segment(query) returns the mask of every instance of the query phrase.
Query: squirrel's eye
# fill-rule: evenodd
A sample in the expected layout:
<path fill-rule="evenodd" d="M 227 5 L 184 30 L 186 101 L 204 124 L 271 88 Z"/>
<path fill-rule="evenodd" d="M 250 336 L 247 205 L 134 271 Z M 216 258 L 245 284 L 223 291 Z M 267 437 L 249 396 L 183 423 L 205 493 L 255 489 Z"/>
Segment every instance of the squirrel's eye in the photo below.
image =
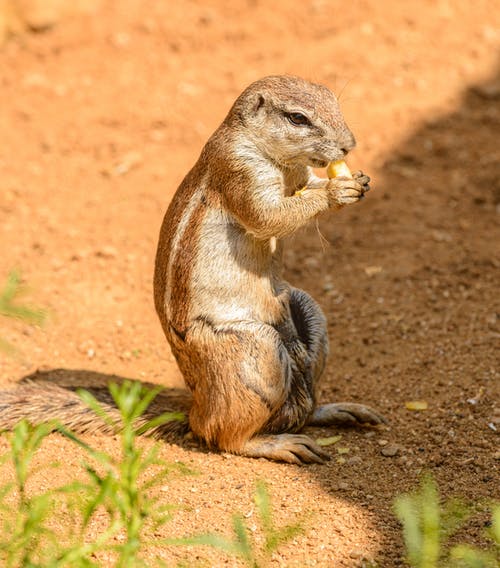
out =
<path fill-rule="evenodd" d="M 290 123 L 296 126 L 300 126 L 309 125 L 311 124 L 309 120 L 304 114 L 296 112 L 291 112 L 293 113 L 285 113 L 286 118 L 288 119 Z"/>

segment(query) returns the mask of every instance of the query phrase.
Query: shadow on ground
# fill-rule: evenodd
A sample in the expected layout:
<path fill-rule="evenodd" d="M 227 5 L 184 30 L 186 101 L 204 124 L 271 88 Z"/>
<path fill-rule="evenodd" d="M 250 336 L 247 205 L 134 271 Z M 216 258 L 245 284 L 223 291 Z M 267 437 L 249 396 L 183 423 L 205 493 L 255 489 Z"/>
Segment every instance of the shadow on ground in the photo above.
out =
<path fill-rule="evenodd" d="M 344 431 L 344 445 L 361 448 L 341 467 L 316 468 L 314 472 L 328 491 L 339 491 L 347 499 L 353 498 L 377 516 L 380 530 L 386 540 L 398 539 L 398 528 L 389 508 L 395 495 L 415 485 L 422 470 L 432 471 L 445 495 L 461 495 L 466 499 L 500 498 L 499 475 L 500 388 L 498 339 L 499 277 L 500 148 L 497 140 L 500 129 L 500 73 L 496 73 L 487 81 L 467 89 L 454 113 L 430 120 L 390 152 L 373 184 L 373 194 L 358 208 L 345 211 L 338 224 L 330 217 L 321 230 L 332 244 L 320 260 L 312 247 L 313 235 L 306 241 L 310 246 L 295 246 L 290 259 L 289 279 L 297 284 L 306 273 L 318 284 L 311 294 L 320 299 L 329 319 L 332 353 L 320 400 L 350 399 L 379 408 L 390 421 L 389 430 L 378 434 Z M 469 538 L 481 540 L 484 518 L 473 518 L 465 531 Z M 418 413 L 407 410 L 404 402 L 420 399 L 428 403 L 428 411 Z M 382 551 L 378 560 L 381 566 L 396 565 L 397 558 Z M 396 448 L 394 457 L 383 457 L 379 441 Z"/>
<path fill-rule="evenodd" d="M 35 416 L 39 408 L 46 419 L 55 419 L 78 432 L 93 433 L 110 433 L 110 427 L 92 412 L 92 417 L 97 419 L 92 427 L 89 427 L 89 414 L 84 403 L 78 399 L 76 391 L 83 389 L 88 390 L 101 405 L 115 414 L 115 404 L 109 390 L 110 383 L 121 384 L 132 379 L 115 375 L 86 370 L 55 369 L 46 371 L 38 371 L 23 378 L 16 388 L 24 395 L 27 407 L 31 407 L 31 416 Z M 143 415 L 144 420 L 149 420 L 163 413 L 170 412 L 181 412 L 187 417 L 191 402 L 191 395 L 186 389 L 170 387 L 158 393 Z M 158 431 L 152 430 L 155 437 L 163 437 L 167 440 L 193 447 L 192 440 L 183 440 L 188 427 L 176 421 L 170 429 L 167 425 Z M 158 385 L 142 381 L 142 385 L 150 390 L 157 389 Z M 26 391 L 20 391 L 23 386 Z"/>

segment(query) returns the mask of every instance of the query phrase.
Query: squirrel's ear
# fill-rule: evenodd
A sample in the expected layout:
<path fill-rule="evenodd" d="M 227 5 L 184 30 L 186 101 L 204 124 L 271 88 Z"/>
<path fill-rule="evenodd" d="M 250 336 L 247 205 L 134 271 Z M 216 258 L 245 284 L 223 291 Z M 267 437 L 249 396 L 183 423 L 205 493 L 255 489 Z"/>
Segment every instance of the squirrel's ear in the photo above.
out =
<path fill-rule="evenodd" d="M 256 98 L 256 99 L 254 107 L 254 112 L 256 113 L 263 107 L 265 103 L 265 99 L 263 95 L 262 94 L 258 94 Z"/>

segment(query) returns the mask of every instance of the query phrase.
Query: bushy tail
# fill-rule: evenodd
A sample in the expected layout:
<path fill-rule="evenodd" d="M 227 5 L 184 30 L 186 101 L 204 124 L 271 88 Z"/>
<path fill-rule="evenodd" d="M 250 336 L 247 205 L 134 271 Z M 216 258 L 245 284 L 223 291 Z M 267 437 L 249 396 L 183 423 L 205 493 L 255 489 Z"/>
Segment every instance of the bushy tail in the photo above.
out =
<path fill-rule="evenodd" d="M 62 386 L 46 380 L 40 380 L 35 374 L 36 380 L 25 379 L 18 386 L 0 391 L 0 430 L 11 430 L 21 419 L 27 419 L 32 425 L 54 421 L 79 434 L 116 434 L 116 428 L 102 419 L 82 401 L 74 386 Z M 180 441 L 189 431 L 188 419 L 191 397 L 187 391 L 179 389 L 167 389 L 160 392 L 137 422 L 137 427 L 166 412 L 183 413 L 185 417 L 181 420 L 173 420 L 148 431 L 146 435 L 173 441 Z M 103 386 L 83 387 L 92 394 L 110 417 L 120 425 L 120 414 L 107 388 Z"/>

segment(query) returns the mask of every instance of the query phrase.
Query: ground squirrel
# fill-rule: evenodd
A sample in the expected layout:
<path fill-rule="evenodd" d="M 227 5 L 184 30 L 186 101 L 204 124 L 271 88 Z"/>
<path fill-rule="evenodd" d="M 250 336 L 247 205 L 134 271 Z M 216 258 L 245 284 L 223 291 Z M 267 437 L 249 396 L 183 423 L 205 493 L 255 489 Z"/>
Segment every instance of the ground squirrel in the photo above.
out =
<path fill-rule="evenodd" d="M 314 175 L 311 167 L 325 167 L 328 162 L 342 159 L 355 145 L 354 137 L 345 122 L 335 97 L 328 88 L 292 76 L 270 76 L 252 83 L 237 99 L 223 122 L 207 142 L 196 164 L 183 180 L 171 202 L 161 228 L 155 268 L 155 303 L 163 329 L 194 400 L 188 417 L 191 430 L 211 447 L 251 457 L 261 457 L 295 463 L 323 461 L 328 455 L 308 436 L 297 434 L 305 425 L 325 425 L 355 422 L 377 424 L 384 418 L 363 404 L 343 403 L 316 406 L 315 392 L 328 352 L 326 321 L 321 309 L 308 294 L 289 285 L 282 277 L 282 240 L 320 213 L 358 201 L 368 189 L 369 178 L 358 171 L 350 178 L 321 179 Z"/>
<path fill-rule="evenodd" d="M 379 424 L 384 418 L 366 406 L 349 402 L 316 406 L 315 390 L 324 368 L 328 350 L 326 320 L 320 308 L 308 294 L 289 285 L 282 277 L 282 240 L 320 213 L 358 201 L 367 190 L 369 178 L 358 171 L 350 178 L 321 179 L 313 174 L 311 167 L 325 167 L 329 161 L 341 160 L 355 145 L 354 137 L 347 127 L 334 95 L 325 87 L 291 76 L 270 76 L 253 83 L 238 98 L 221 125 L 209 139 L 198 160 L 175 193 L 162 224 L 156 258 L 154 282 L 155 305 L 165 333 L 193 399 L 186 408 L 190 418 L 183 423 L 171 422 L 156 433 L 180 435 L 190 430 L 210 447 L 250 457 L 261 457 L 293 463 L 322 462 L 329 457 L 310 437 L 296 433 L 306 426 L 361 423 Z M 76 431 L 110 431 L 109 427 L 90 412 L 74 393 L 54 385 L 36 381 L 0 394 L 0 428 L 10 428 L 23 416 L 35 423 L 57 418 Z M 175 404 L 157 404 L 149 413 L 176 409 Z M 108 396 L 100 392 L 107 409 L 115 414 Z"/>

